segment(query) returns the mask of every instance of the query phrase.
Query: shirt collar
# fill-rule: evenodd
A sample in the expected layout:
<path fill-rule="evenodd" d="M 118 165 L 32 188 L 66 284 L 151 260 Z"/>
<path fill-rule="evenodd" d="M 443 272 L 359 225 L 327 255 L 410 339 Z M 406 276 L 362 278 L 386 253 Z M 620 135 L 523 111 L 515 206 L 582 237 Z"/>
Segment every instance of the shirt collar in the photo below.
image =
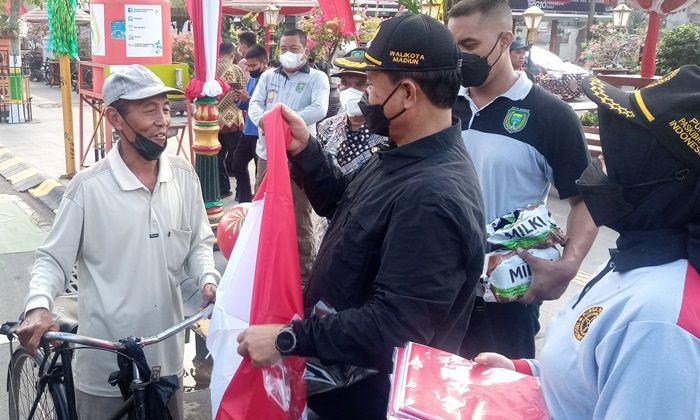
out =
<path fill-rule="evenodd" d="M 306 63 L 303 67 L 296 71 L 293 75 L 300 72 L 305 73 L 310 73 L 310 67 L 308 63 Z M 279 67 L 275 69 L 275 72 L 285 77 L 285 78 L 289 78 L 289 76 L 284 71 L 282 66 L 279 66 Z"/>
<path fill-rule="evenodd" d="M 444 151 L 462 142 L 461 131 L 461 124 L 457 118 L 453 118 L 451 126 L 448 128 L 408 144 L 384 151 L 377 152 L 378 157 L 381 161 L 382 167 L 388 172 L 393 172 L 403 167 L 428 157 L 437 152 Z"/>
<path fill-rule="evenodd" d="M 123 160 L 119 151 L 120 144 L 118 142 L 110 151 L 107 155 L 107 159 L 113 174 L 118 184 L 122 190 L 127 191 L 136 190 L 145 187 L 136 176 L 128 167 Z M 173 179 L 173 174 L 171 164 L 166 154 L 164 152 L 159 158 L 158 173 L 157 182 L 167 182 Z"/>
<path fill-rule="evenodd" d="M 504 97 L 514 101 L 523 100 L 532 89 L 533 83 L 527 76 L 525 72 L 516 71 L 518 78 L 514 84 L 505 92 L 493 100 L 499 97 Z M 465 97 L 470 100 L 468 88 L 460 86 L 459 96 Z"/>

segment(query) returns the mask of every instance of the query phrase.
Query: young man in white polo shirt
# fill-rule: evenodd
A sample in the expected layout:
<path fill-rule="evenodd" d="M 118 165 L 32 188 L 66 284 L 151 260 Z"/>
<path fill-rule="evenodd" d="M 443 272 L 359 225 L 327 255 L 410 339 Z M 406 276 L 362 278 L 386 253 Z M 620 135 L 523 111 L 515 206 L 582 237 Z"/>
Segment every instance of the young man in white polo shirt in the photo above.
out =
<path fill-rule="evenodd" d="M 250 100 L 248 112 L 251 121 L 260 128 L 256 151 L 259 158 L 256 190 L 264 176 L 266 169 L 266 154 L 264 130 L 261 126 L 263 114 L 274 105 L 280 102 L 295 110 L 305 121 L 312 135 L 316 135 L 316 123 L 325 118 L 328 109 L 330 90 L 329 78 L 325 73 L 310 67 L 308 63 L 307 36 L 304 31 L 297 29 L 285 31 L 280 40 L 280 67 L 263 73 Z M 309 277 L 315 254 L 310 204 L 302 189 L 292 181 L 292 192 L 294 201 L 302 283 L 306 284 Z"/>
<path fill-rule="evenodd" d="M 213 266 L 213 234 L 206 215 L 198 178 L 190 164 L 182 158 L 163 155 L 170 118 L 167 93 L 183 93 L 166 86 L 148 69 L 139 65 L 132 65 L 109 77 L 104 83 L 103 94 L 107 118 L 122 139 L 103 160 L 76 175 L 67 188 L 52 229 L 44 244 L 38 248 L 25 308 L 26 318 L 17 333 L 23 346 L 33 355 L 44 332 L 59 330 L 51 315 L 54 299 L 63 292 L 76 262 L 80 287 L 78 299 L 80 334 L 113 341 L 129 336 L 147 336 L 156 334 L 181 321 L 184 317 L 180 285 L 188 276 L 197 280 L 203 295 L 202 307 L 214 301 L 220 275 Z M 81 420 L 112 417 L 123 403 L 119 389 L 108 384 L 109 374 L 118 370 L 116 356 L 108 352 L 93 350 L 77 350 L 75 356 L 75 382 L 77 409 Z M 161 376 L 183 375 L 184 332 L 144 349 L 149 366 L 160 367 Z M 180 388 L 170 400 L 169 407 L 174 419 L 183 419 L 182 386 L 180 381 Z"/>

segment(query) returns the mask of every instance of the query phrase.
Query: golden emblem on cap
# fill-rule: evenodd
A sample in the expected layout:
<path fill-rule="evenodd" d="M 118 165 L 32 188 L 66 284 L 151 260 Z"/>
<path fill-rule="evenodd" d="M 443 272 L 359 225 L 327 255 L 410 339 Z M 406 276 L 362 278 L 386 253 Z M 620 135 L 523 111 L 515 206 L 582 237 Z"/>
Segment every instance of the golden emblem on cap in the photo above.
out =
<path fill-rule="evenodd" d="M 344 57 L 340 57 L 335 60 L 335 64 L 338 66 L 361 69 L 367 67 L 368 64 L 365 62 L 359 62 L 350 60 Z"/>
<path fill-rule="evenodd" d="M 603 307 L 599 306 L 595 306 L 587 309 L 580 315 L 576 322 L 574 326 L 574 336 L 578 341 L 582 341 L 588 331 L 591 324 L 603 311 Z"/>
<path fill-rule="evenodd" d="M 636 113 L 624 107 L 616 102 L 609 96 L 605 90 L 605 86 L 602 81 L 596 78 L 593 78 L 590 83 L 591 85 L 591 90 L 594 95 L 601 99 L 601 100 L 605 105 L 609 106 L 611 110 L 618 112 L 618 114 L 622 115 L 628 118 L 634 118 Z"/>

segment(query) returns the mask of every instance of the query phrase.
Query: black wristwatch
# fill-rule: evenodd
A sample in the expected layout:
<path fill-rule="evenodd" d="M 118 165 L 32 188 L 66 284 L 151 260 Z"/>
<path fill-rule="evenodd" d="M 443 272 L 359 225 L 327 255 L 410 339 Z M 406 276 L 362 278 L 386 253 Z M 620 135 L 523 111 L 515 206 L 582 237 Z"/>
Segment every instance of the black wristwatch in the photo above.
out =
<path fill-rule="evenodd" d="M 276 337 L 275 344 L 276 349 L 280 354 L 284 356 L 288 356 L 292 354 L 296 348 L 297 344 L 297 339 L 292 327 L 291 324 L 282 328 L 278 333 Z"/>

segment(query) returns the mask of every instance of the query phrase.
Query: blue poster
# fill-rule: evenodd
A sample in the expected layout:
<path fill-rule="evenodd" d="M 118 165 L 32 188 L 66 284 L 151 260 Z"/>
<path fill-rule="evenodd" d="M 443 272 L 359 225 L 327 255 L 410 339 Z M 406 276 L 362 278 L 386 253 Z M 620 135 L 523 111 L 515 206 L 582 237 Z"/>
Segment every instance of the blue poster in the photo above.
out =
<path fill-rule="evenodd" d="M 111 24 L 111 38 L 114 39 L 119 39 L 124 40 L 125 38 L 126 27 L 125 22 L 124 20 L 118 20 L 116 21 L 112 21 Z"/>

